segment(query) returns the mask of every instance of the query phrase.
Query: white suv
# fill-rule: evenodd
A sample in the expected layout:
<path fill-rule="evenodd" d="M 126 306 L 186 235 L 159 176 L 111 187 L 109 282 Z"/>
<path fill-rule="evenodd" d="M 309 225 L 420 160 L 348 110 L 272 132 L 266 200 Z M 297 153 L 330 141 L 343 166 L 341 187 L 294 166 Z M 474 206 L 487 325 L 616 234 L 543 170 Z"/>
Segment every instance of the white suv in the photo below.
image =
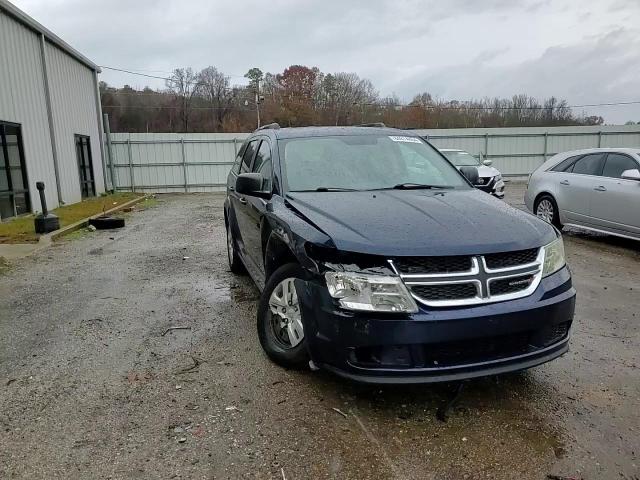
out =
<path fill-rule="evenodd" d="M 505 184 L 502 178 L 501 172 L 492 166 L 492 160 L 486 159 L 481 162 L 475 157 L 466 151 L 457 149 L 440 149 L 440 152 L 455 166 L 459 169 L 464 166 L 470 166 L 477 167 L 479 176 L 478 181 L 474 186 L 479 189 L 491 194 L 499 198 L 504 198 L 504 194 Z"/>

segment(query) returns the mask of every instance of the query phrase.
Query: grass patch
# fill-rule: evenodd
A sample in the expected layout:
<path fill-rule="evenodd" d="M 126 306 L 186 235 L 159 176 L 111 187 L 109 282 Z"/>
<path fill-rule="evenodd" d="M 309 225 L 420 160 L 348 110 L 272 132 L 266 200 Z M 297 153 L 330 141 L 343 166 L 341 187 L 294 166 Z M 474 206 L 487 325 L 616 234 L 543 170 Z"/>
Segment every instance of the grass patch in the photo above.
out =
<path fill-rule="evenodd" d="M 68 233 L 56 238 L 56 241 L 63 240 L 61 239 L 68 240 L 74 240 L 84 238 L 91 234 L 92 232 L 85 227 L 86 228 L 81 228 Z"/>
<path fill-rule="evenodd" d="M 129 201 L 142 196 L 138 193 L 126 192 L 91 198 L 84 201 L 73 204 L 60 207 L 51 211 L 59 217 L 61 228 L 93 215 L 109 210 Z M 34 215 L 23 216 L 4 223 L 0 223 L 0 243 L 37 243 L 39 235 L 34 232 Z"/>
<path fill-rule="evenodd" d="M 0 256 L 0 275 L 7 273 L 10 269 L 11 267 L 9 263 L 4 257 Z"/>
<path fill-rule="evenodd" d="M 135 205 L 135 209 L 138 210 L 143 210 L 157 206 L 159 202 L 155 197 L 150 196 Z"/>

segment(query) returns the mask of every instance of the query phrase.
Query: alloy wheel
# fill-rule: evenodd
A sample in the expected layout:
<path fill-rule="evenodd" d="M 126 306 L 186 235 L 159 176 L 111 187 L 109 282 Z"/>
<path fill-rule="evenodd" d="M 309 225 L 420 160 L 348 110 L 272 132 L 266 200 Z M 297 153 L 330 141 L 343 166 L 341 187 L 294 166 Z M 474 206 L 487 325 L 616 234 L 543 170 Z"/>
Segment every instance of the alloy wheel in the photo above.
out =
<path fill-rule="evenodd" d="M 536 215 L 540 218 L 544 220 L 549 223 L 553 223 L 554 215 L 555 211 L 554 210 L 554 206 L 550 200 L 545 198 L 546 199 L 541 200 L 538 205 L 536 211 Z"/>
<path fill-rule="evenodd" d="M 297 346 L 304 338 L 304 334 L 299 303 L 294 283 L 295 278 L 286 278 L 277 285 L 273 290 L 269 299 L 269 306 L 271 313 L 271 326 L 275 338 L 282 347 L 288 349 Z"/>

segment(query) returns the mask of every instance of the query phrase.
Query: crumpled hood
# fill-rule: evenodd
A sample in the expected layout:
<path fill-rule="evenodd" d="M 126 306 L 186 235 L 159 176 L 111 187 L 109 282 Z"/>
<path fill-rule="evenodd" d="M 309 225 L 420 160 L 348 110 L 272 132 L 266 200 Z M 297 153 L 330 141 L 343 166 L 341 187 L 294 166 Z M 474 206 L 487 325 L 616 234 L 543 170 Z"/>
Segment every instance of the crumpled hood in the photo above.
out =
<path fill-rule="evenodd" d="M 491 253 L 539 247 L 554 240 L 556 236 L 553 227 L 530 214 L 520 211 L 481 191 L 471 189 L 467 190 L 393 190 L 358 192 L 290 192 L 286 199 L 292 209 L 330 237 L 339 250 L 390 256 L 431 256 Z"/>

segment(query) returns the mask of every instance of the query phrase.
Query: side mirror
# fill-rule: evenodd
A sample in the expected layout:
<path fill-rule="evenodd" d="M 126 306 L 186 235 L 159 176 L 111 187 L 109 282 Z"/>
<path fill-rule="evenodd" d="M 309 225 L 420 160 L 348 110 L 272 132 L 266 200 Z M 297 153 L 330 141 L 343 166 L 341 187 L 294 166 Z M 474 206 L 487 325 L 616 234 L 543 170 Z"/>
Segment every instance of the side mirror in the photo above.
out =
<path fill-rule="evenodd" d="M 636 169 L 630 169 L 622 172 L 621 178 L 623 179 L 640 181 L 640 170 Z"/>
<path fill-rule="evenodd" d="M 236 186 L 235 191 L 239 194 L 264 198 L 271 198 L 271 193 L 262 190 L 263 186 L 263 176 L 259 173 L 244 173 L 239 175 L 236 180 Z"/>
<path fill-rule="evenodd" d="M 489 159 L 484 159 L 486 160 L 483 160 L 482 164 L 485 166 L 491 166 L 493 162 Z"/>
<path fill-rule="evenodd" d="M 478 184 L 479 176 L 478 170 L 476 167 L 470 166 L 462 166 L 461 168 L 460 166 L 460 171 L 467 179 L 474 186 Z"/>

